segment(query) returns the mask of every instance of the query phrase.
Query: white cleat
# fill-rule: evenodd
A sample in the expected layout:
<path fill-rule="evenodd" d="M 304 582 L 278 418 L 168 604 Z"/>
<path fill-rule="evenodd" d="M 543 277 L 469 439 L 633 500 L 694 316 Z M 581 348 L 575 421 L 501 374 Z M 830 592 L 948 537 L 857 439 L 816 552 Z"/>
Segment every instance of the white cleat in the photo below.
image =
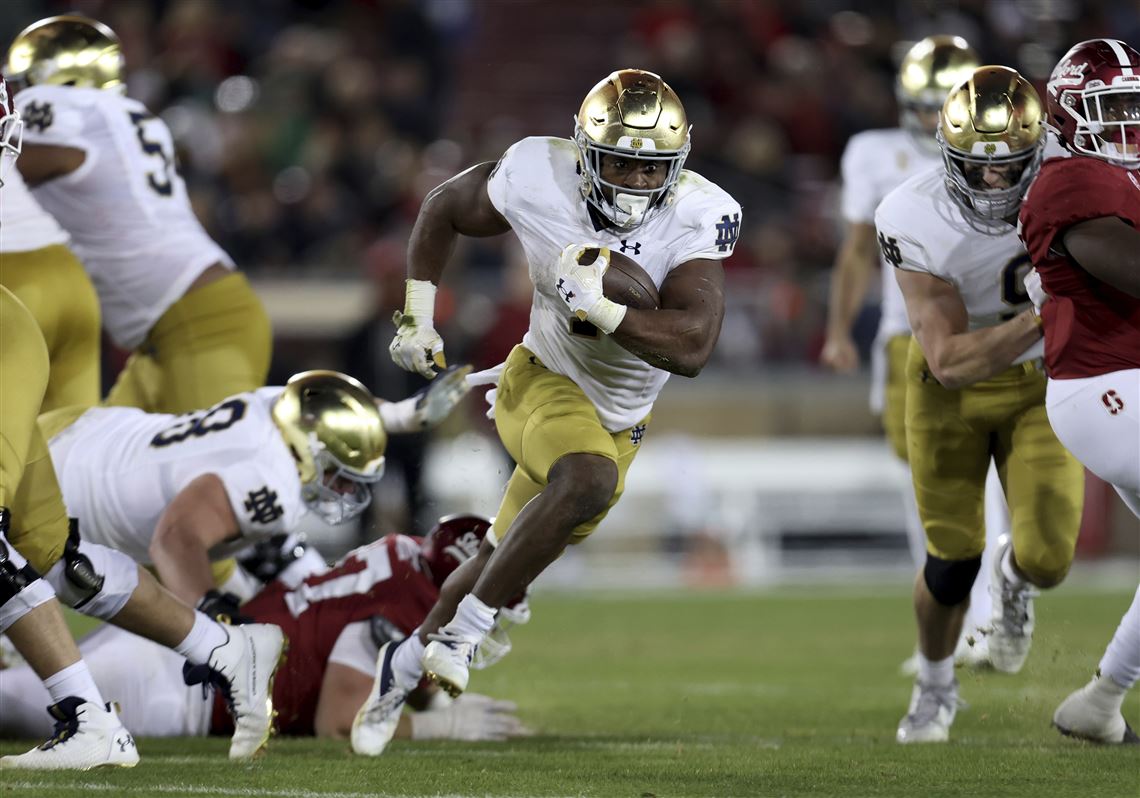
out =
<path fill-rule="evenodd" d="M 425 649 L 422 661 L 424 670 L 428 678 L 435 682 L 453 698 L 457 697 L 466 689 L 469 679 L 469 668 L 478 643 L 463 638 L 449 631 L 446 627 L 437 633 L 428 635 L 429 642 Z"/>
<path fill-rule="evenodd" d="M 990 661 L 995 669 L 1008 673 L 1016 673 L 1020 671 L 1029 653 L 1035 622 L 1033 599 L 1039 592 L 1030 585 L 1018 587 L 1009 582 L 1001 568 L 1001 561 L 1012 544 L 1008 536 L 1002 535 L 998 541 L 998 547 L 992 559 L 991 590 L 993 601 L 992 631 L 989 637 Z"/>
<path fill-rule="evenodd" d="M 379 756 L 394 736 L 408 692 L 398 685 L 391 664 L 399 643 L 387 642 L 380 648 L 377 662 L 376 673 L 369 697 L 358 711 L 354 719 L 351 732 L 351 746 L 355 753 L 367 756 Z"/>
<path fill-rule="evenodd" d="M 954 666 L 975 669 L 982 669 L 991 667 L 989 649 L 988 634 L 980 630 L 974 630 L 961 636 L 954 652 Z M 914 654 L 900 664 L 899 670 L 900 674 L 909 678 L 916 677 L 919 669 L 918 654 L 917 649 Z"/>
<path fill-rule="evenodd" d="M 1053 725 L 1064 735 L 1103 744 L 1140 744 L 1140 739 L 1127 723 L 1118 708 L 1109 708 L 1103 704 L 1115 702 L 1098 701 L 1096 696 L 1098 681 L 1107 677 L 1098 675 L 1089 683 L 1069 695 L 1058 707 L 1053 716 Z"/>
<path fill-rule="evenodd" d="M 24 754 L 0 757 L 0 769 L 59 770 L 87 770 L 100 767 L 133 767 L 140 761 L 134 738 L 123 725 L 110 704 L 104 708 L 76 697 L 67 697 L 47 709 L 56 721 L 55 731 L 51 739 Z"/>
<path fill-rule="evenodd" d="M 918 743 L 947 742 L 949 738 L 949 731 L 959 706 L 958 683 L 955 679 L 950 685 L 943 687 L 932 687 L 916 681 L 913 691 L 908 713 L 900 722 L 896 735 L 897 742 L 904 744 Z"/>
<path fill-rule="evenodd" d="M 207 664 L 211 672 L 211 680 L 222 692 L 234 721 L 235 727 L 228 757 L 234 760 L 249 759 L 263 750 L 268 743 L 275 715 L 272 694 L 275 674 L 285 655 L 287 642 L 280 627 L 269 624 L 249 624 L 238 626 L 224 626 L 230 638 L 226 643 L 213 650 Z"/>

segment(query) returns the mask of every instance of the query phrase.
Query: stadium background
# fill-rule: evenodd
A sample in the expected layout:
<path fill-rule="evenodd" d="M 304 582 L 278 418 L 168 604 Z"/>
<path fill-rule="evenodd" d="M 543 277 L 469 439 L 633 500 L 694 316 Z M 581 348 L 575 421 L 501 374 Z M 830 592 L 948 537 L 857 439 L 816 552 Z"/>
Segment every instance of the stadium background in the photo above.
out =
<path fill-rule="evenodd" d="M 178 143 L 181 166 L 200 219 L 250 276 L 269 307 L 276 331 L 273 382 L 310 366 L 340 368 L 359 377 L 379 395 L 395 400 L 422 386 L 421 378 L 399 371 L 387 358 L 391 311 L 401 305 L 405 242 L 425 192 L 471 163 L 494 158 L 525 135 L 568 135 L 582 95 L 614 67 L 637 66 L 657 71 L 679 92 L 694 125 L 690 166 L 728 189 L 746 209 L 742 238 L 727 267 L 729 309 L 715 358 L 698 380 L 672 379 L 660 401 L 626 497 L 590 545 L 565 557 L 545 580 L 551 584 L 735 584 L 878 578 L 885 571 L 909 575 L 899 496 L 908 488 L 868 409 L 866 356 L 878 322 L 873 296 L 855 327 L 865 366 L 854 378 L 831 375 L 816 364 L 823 337 L 829 271 L 841 229 L 837 213 L 839 156 L 848 137 L 863 129 L 895 126 L 894 67 L 908 43 L 930 33 L 961 33 L 991 62 L 1012 65 L 1039 83 L 1070 43 L 1099 34 L 1140 41 L 1140 15 L 1136 3 L 1008 0 L 929 3 L 656 0 L 618 3 L 445 0 L 170 0 L 81 0 L 69 3 L 9 0 L 0 28 L 7 41 L 26 23 L 52 13 L 79 11 L 108 22 L 122 38 L 132 94 L 166 119 Z M 440 513 L 471 508 L 493 512 L 509 470 L 477 393 L 435 434 L 391 441 L 388 471 L 368 520 L 352 529 L 311 528 L 310 534 L 329 555 L 390 530 L 422 532 Z M 526 329 L 530 289 L 519 249 L 506 237 L 464 242 L 445 277 L 437 314 L 450 361 L 486 367 L 499 362 Z M 1092 480 L 1080 552 L 1085 559 L 1135 554 L 1140 528 L 1104 486 Z M 122 360 L 108 347 L 108 378 Z"/>

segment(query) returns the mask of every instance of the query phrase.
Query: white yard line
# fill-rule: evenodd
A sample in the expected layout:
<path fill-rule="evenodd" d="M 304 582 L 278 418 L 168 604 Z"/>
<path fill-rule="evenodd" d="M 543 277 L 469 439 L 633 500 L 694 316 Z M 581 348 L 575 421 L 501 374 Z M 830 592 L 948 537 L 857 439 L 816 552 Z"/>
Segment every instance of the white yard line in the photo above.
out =
<path fill-rule="evenodd" d="M 243 798 L 480 798 L 476 796 L 454 794 L 411 795 L 406 793 L 319 791 L 293 789 L 278 790 L 262 788 L 245 788 L 190 785 L 157 785 L 135 786 L 88 782 L 61 784 L 22 782 L 10 782 L 3 785 L 3 792 L 34 792 L 40 795 L 45 790 L 76 792 L 111 792 L 117 794 L 157 794 L 211 796 L 237 796 Z"/>

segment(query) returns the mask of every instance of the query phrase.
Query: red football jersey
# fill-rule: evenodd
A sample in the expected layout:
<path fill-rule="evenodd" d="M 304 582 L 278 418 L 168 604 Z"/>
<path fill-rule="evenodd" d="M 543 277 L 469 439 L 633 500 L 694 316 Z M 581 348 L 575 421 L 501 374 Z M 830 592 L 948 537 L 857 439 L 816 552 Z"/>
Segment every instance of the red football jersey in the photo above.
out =
<path fill-rule="evenodd" d="M 331 570 L 308 578 L 294 590 L 287 590 L 281 582 L 273 582 L 242 606 L 241 610 L 255 620 L 280 626 L 290 642 L 287 658 L 276 674 L 273 692 L 279 732 L 286 735 L 313 736 L 315 713 L 328 659 L 341 632 L 347 625 L 380 615 L 408 635 L 423 621 L 439 595 L 433 581 L 420 570 L 418 540 L 403 535 L 390 535 L 351 552 Z M 234 727 L 219 693 L 215 700 L 211 733 L 230 735 Z"/>
<path fill-rule="evenodd" d="M 1041 310 L 1045 329 L 1045 361 L 1050 377 L 1063 379 L 1080 378 L 1140 367 L 1140 301 L 1092 276 L 1065 252 L 1061 234 L 1077 222 L 1103 217 L 1119 217 L 1140 230 L 1140 173 L 1112 165 L 1092 157 L 1074 156 L 1045 161 L 1020 210 L 1020 235 L 1041 278 L 1042 285 L 1051 298 Z"/>

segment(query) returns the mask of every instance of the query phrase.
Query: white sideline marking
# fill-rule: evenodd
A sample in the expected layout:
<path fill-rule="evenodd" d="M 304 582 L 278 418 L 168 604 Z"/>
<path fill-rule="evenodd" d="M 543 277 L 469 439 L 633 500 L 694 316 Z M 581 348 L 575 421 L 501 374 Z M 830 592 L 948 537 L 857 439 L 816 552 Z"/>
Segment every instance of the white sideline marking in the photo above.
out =
<path fill-rule="evenodd" d="M 93 791 L 123 794 L 171 794 L 242 796 L 253 798 L 475 798 L 471 796 L 456 794 L 445 795 L 437 793 L 431 795 L 415 796 L 405 793 L 351 792 L 326 792 L 307 790 L 221 787 L 186 785 L 158 785 L 136 786 L 114 785 L 102 783 L 88 783 L 54 784 L 23 782 L 4 783 L 4 792 L 41 791 L 45 789 L 60 791 L 82 792 Z"/>

